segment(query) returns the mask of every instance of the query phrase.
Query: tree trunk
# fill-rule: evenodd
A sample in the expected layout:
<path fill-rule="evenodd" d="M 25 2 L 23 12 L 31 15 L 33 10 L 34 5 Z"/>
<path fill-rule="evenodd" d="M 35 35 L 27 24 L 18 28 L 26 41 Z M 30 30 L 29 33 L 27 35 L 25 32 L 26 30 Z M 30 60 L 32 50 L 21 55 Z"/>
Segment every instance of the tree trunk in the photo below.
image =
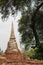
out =
<path fill-rule="evenodd" d="M 35 37 L 36 45 L 36 47 L 38 47 L 40 43 L 39 40 L 35 27 L 36 26 L 32 26 L 33 33 Z"/>

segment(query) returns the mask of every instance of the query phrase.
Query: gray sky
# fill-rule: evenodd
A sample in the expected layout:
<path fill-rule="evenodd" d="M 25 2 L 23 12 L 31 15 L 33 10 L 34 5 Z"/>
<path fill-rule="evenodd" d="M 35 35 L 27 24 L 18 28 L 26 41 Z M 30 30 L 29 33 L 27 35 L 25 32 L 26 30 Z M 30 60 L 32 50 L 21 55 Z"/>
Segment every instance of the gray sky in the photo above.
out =
<path fill-rule="evenodd" d="M 9 16 L 9 18 L 6 23 L 6 21 L 4 22 L 2 22 L 1 17 L 1 13 L 0 16 L 0 46 L 1 50 L 5 51 L 7 47 L 8 42 L 10 37 L 11 29 L 11 25 L 13 21 L 14 27 L 14 29 L 16 40 L 18 43 L 19 49 L 20 47 L 20 42 L 19 44 L 20 38 L 18 30 L 18 23 L 17 22 L 19 18 L 20 20 L 21 14 L 22 13 L 18 12 L 18 15 L 13 17 L 11 16 Z"/>

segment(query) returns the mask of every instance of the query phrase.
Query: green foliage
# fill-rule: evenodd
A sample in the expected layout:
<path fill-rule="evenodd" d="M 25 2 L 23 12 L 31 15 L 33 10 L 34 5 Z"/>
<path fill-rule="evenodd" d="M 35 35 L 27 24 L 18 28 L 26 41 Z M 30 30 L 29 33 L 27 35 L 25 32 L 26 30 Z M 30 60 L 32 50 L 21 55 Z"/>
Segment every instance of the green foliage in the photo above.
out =
<path fill-rule="evenodd" d="M 21 35 L 21 43 L 24 43 L 26 46 L 26 48 L 29 44 L 30 42 L 30 45 L 33 37 L 32 29 L 30 27 L 31 21 L 29 21 L 29 16 L 27 15 L 23 15 L 21 19 L 19 21 L 19 26 L 18 24 L 19 28 L 20 29 L 18 29 Z M 27 43 L 27 44 L 26 45 L 26 43 Z"/>
<path fill-rule="evenodd" d="M 41 47 L 39 48 L 31 49 L 31 50 L 27 52 L 27 56 L 28 56 L 32 59 L 34 59 L 43 60 L 43 48 Z"/>
<path fill-rule="evenodd" d="M 29 50 L 31 51 L 27 51 L 27 56 L 28 56 L 32 59 L 36 58 L 34 57 L 36 53 L 37 48 L 33 49 Z"/>
<path fill-rule="evenodd" d="M 30 25 L 29 17 L 27 16 L 22 16 L 22 17 L 19 23 L 19 32 L 24 35 L 21 36 L 25 35 L 25 37 L 24 42 L 26 38 L 26 37 L 30 37 L 31 39 L 32 35 L 30 35 L 31 33 L 31 29 L 29 32 L 29 23 Z M 28 42 L 28 39 L 27 40 Z"/>
<path fill-rule="evenodd" d="M 33 30 L 31 28 L 31 23 L 32 23 L 29 16 L 28 15 L 27 13 L 26 15 L 24 14 L 19 21 L 19 26 L 18 24 L 19 28 L 19 31 L 21 35 L 21 43 L 24 43 L 26 46 L 27 48 L 30 44 L 31 46 L 31 41 L 34 45 L 33 41 L 36 41 L 32 38 L 34 38 Z M 43 11 L 38 11 L 37 15 L 36 13 L 35 23 L 36 21 L 35 26 L 36 30 L 38 35 L 39 41 L 43 41 Z M 43 45 L 43 44 L 42 43 L 42 45 Z"/>
<path fill-rule="evenodd" d="M 31 0 L 26 1 L 28 0 L 0 0 L 0 13 L 2 13 L 4 18 L 8 17 L 8 16 L 10 13 L 10 11 L 13 16 L 19 9 L 20 11 L 24 10 L 25 6 L 27 7 Z"/>

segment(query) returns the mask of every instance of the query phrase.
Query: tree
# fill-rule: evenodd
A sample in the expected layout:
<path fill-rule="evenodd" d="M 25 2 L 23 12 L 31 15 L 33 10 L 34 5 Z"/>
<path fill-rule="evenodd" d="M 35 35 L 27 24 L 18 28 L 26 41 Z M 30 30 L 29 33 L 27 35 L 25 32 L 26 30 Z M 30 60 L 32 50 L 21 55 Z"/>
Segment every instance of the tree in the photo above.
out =
<path fill-rule="evenodd" d="M 39 31 L 42 32 L 42 29 L 39 29 L 39 28 L 43 28 L 43 25 L 42 24 L 43 24 L 43 22 L 40 21 L 43 21 L 42 17 L 43 17 L 43 11 L 41 11 L 39 10 L 41 6 L 43 5 L 43 2 L 42 2 L 36 7 L 36 10 L 34 12 L 32 12 L 31 18 L 30 18 L 30 15 L 28 16 L 28 14 L 26 14 L 22 16 L 21 20 L 21 19 L 19 24 L 20 26 L 19 26 L 19 31 L 21 33 L 22 41 L 23 42 L 28 44 L 26 44 L 27 47 L 29 45 L 29 39 L 30 41 L 34 41 L 32 39 L 35 37 L 35 40 L 36 40 L 36 47 L 38 46 L 39 47 L 40 41 L 39 38 L 40 36 L 42 37 L 41 35 L 40 36 L 38 36 L 39 35 Z M 37 25 L 40 22 L 40 24 L 37 26 Z M 39 20 L 39 18 L 41 19 Z M 37 28 L 39 26 L 39 28 Z M 30 20 L 30 19 L 32 19 Z M 30 33 L 30 32 L 32 32 Z M 40 25 L 41 25 L 41 26 Z"/>
<path fill-rule="evenodd" d="M 43 2 L 37 6 L 37 8 L 33 14 L 32 19 L 32 25 L 31 26 L 36 40 L 36 48 L 38 46 L 40 42 L 39 41 L 37 33 L 35 27 L 35 19 L 34 19 L 38 11 L 43 4 Z"/>

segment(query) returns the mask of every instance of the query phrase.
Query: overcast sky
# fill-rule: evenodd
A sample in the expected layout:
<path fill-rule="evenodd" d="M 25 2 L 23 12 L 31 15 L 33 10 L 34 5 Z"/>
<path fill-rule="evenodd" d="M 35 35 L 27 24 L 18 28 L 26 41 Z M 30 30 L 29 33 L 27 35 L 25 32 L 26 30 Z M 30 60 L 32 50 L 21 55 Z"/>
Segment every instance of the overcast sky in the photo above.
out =
<path fill-rule="evenodd" d="M 16 40 L 18 44 L 18 45 L 20 49 L 20 42 L 19 44 L 20 38 L 18 30 L 18 23 L 17 22 L 19 18 L 20 20 L 21 15 L 20 11 L 17 16 L 11 17 L 13 16 L 9 16 L 9 20 L 8 18 L 6 23 L 6 20 L 4 23 L 1 19 L 1 13 L 0 16 L 0 46 L 1 50 L 5 51 L 7 47 L 8 42 L 10 37 L 11 29 L 12 21 L 14 25 L 14 29 Z"/>

